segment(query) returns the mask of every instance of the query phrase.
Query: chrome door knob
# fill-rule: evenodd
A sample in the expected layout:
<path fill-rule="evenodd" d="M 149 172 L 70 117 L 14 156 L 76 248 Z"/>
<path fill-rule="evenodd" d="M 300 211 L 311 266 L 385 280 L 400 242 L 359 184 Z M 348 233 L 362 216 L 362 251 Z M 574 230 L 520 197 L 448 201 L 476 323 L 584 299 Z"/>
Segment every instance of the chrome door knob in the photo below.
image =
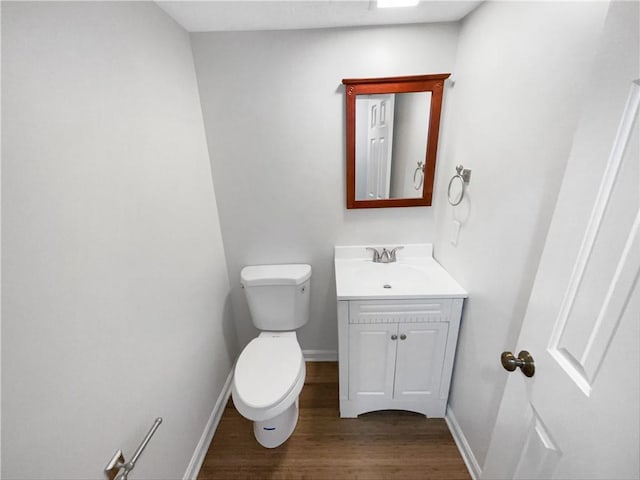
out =
<path fill-rule="evenodd" d="M 510 352 L 503 352 L 501 355 L 501 362 L 504 369 L 510 372 L 514 371 L 516 368 L 520 368 L 523 374 L 528 377 L 532 377 L 535 372 L 535 366 L 534 359 L 528 351 L 524 350 L 519 352 L 518 357 L 516 357 Z"/>

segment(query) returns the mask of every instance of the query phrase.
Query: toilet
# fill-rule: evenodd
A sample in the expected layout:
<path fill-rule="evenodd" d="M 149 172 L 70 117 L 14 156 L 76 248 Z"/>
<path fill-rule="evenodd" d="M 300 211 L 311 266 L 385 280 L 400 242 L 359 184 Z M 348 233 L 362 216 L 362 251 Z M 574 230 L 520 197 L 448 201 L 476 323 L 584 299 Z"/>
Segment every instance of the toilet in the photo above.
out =
<path fill-rule="evenodd" d="M 306 370 L 302 351 L 298 343 L 295 330 L 306 324 L 309 318 L 309 309 L 311 266 L 304 264 L 245 266 L 241 272 L 241 284 L 245 293 L 253 323 L 261 332 L 258 336 L 249 342 L 240 355 L 235 366 L 232 389 L 233 403 L 240 414 L 253 421 L 254 434 L 258 442 L 266 448 L 274 448 L 285 442 L 294 431 L 298 417 L 298 398 L 304 383 Z"/>

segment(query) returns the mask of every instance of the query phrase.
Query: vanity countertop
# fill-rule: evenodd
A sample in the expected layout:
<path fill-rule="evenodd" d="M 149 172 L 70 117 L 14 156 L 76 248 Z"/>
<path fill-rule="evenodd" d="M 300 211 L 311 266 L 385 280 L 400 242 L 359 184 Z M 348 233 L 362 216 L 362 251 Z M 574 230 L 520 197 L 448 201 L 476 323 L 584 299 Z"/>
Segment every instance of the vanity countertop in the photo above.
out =
<path fill-rule="evenodd" d="M 336 246 L 334 254 L 337 300 L 372 299 L 442 298 L 465 298 L 469 295 L 432 256 L 432 246 L 428 244 L 405 245 L 397 254 L 397 261 L 390 263 L 373 263 L 372 252 L 365 249 L 368 247 L 383 248 L 377 245 L 357 246 Z"/>

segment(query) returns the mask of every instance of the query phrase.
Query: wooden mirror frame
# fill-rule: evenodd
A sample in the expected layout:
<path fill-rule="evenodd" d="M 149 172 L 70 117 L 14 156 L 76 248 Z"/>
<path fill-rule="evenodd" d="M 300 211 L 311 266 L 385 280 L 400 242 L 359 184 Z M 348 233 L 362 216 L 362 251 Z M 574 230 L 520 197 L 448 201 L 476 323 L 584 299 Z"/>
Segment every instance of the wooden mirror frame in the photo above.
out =
<path fill-rule="evenodd" d="M 347 137 L 346 141 L 347 165 L 347 209 L 422 206 L 430 206 L 432 202 L 433 188 L 441 112 L 444 81 L 449 77 L 450 73 L 440 74 L 377 78 L 349 79 L 343 79 L 342 83 L 346 86 L 346 129 Z M 423 197 L 413 198 L 396 198 L 372 200 L 356 200 L 355 195 L 356 140 L 355 136 L 356 100 L 356 95 L 362 94 L 409 93 L 412 92 L 431 92 L 431 103 L 426 148 L 423 189 Z"/>

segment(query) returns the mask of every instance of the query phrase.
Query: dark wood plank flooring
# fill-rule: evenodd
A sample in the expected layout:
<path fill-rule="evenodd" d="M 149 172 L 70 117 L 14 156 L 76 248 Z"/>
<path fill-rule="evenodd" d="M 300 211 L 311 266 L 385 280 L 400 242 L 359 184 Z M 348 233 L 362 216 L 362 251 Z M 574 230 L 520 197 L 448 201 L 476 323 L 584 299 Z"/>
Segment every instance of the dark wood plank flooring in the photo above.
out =
<path fill-rule="evenodd" d="M 428 419 L 418 414 L 394 411 L 373 412 L 354 419 L 339 419 L 338 394 L 338 368 L 336 362 L 309 362 L 307 366 L 307 375 L 300 401 L 300 414 L 296 429 L 286 443 L 275 449 L 265 449 L 258 444 L 253 436 L 252 422 L 239 415 L 230 400 L 225 410 L 200 472 L 198 480 L 265 479 L 329 479 L 333 480 L 352 479 L 398 479 L 469 480 L 470 476 L 443 419 Z"/>

